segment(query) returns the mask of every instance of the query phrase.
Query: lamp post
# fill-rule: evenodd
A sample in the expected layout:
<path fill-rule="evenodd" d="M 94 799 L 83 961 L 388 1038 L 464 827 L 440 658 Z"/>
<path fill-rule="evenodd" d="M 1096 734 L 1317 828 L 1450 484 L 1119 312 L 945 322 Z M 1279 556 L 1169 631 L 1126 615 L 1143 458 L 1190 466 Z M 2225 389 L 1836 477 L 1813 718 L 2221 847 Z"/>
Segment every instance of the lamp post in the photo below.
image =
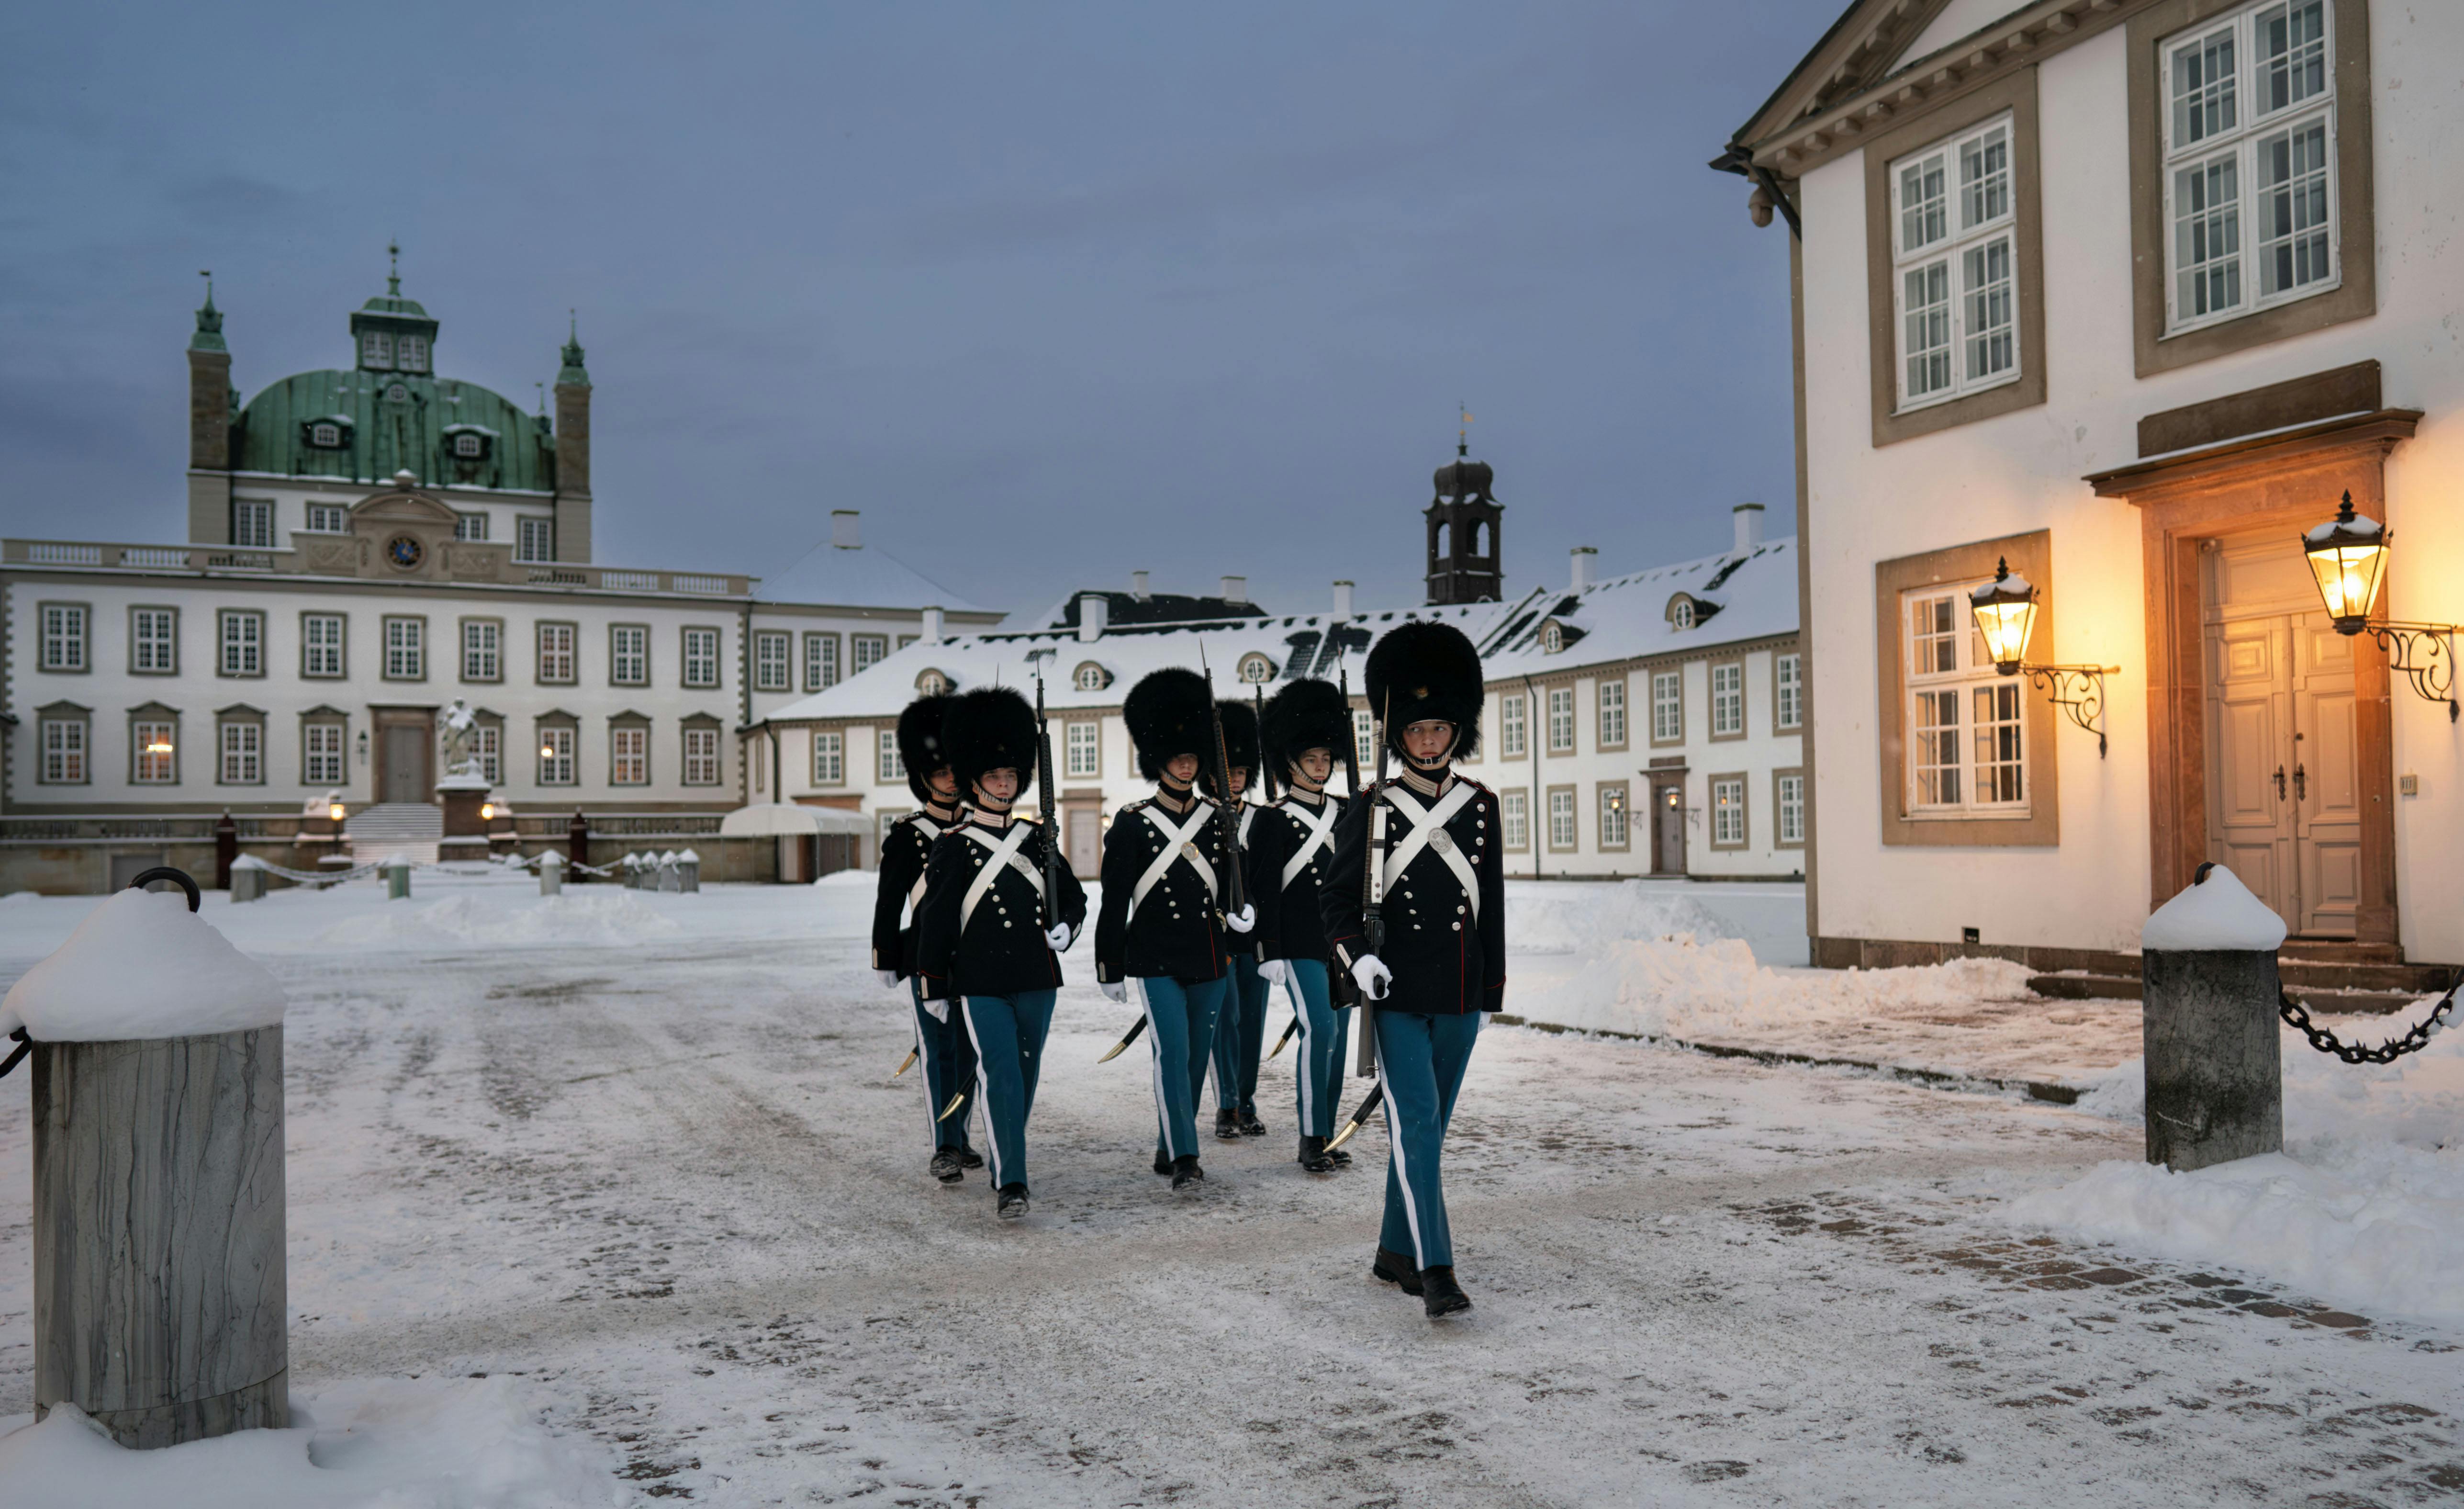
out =
<path fill-rule="evenodd" d="M 2121 672 L 2121 667 L 2091 664 L 2031 664 L 2024 661 L 2039 610 L 2035 587 L 2012 573 L 2005 559 L 1998 563 L 1994 580 L 1970 591 L 1971 610 L 1977 629 L 2000 676 L 2028 675 L 2032 685 L 2048 691 L 2051 701 L 2059 706 L 2076 725 L 2098 736 L 2100 759 L 2106 757 L 2108 743 L 2103 719 L 2105 704 L 2104 677 Z"/>
<path fill-rule="evenodd" d="M 2390 668 L 2407 674 L 2421 698 L 2448 704 L 2452 722 L 2460 717 L 2453 688 L 2455 625 L 2370 619 L 2381 591 L 2393 533 L 2377 521 L 2356 514 L 2350 493 L 2345 491 L 2336 517 L 2302 535 L 2303 551 L 2336 632 L 2350 637 L 2367 632 L 2387 655 Z"/>

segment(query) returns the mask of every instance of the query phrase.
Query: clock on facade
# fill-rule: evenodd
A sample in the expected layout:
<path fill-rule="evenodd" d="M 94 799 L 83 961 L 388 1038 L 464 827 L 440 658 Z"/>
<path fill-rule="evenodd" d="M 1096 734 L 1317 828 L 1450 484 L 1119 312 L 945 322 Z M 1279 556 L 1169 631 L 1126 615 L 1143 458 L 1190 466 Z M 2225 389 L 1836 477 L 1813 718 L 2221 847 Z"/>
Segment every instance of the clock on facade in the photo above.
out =
<path fill-rule="evenodd" d="M 420 566 L 425 554 L 425 547 L 417 538 L 405 535 L 395 537 L 385 544 L 385 556 L 389 563 L 400 568 L 408 569 Z"/>

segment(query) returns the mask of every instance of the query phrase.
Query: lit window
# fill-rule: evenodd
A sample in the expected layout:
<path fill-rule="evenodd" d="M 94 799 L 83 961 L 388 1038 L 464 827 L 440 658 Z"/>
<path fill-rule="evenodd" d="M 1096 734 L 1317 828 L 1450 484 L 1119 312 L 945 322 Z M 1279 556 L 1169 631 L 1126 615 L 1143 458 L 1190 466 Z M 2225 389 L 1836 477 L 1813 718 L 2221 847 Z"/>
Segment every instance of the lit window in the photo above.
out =
<path fill-rule="evenodd" d="M 836 786 L 844 783 L 844 735 L 836 730 L 821 730 L 813 734 L 813 784 L 820 786 Z"/>
<path fill-rule="evenodd" d="M 55 718 L 40 720 L 39 733 L 41 753 L 40 779 L 43 784 L 84 784 L 87 780 L 87 721 L 81 718 Z"/>
<path fill-rule="evenodd" d="M 175 727 L 170 721 L 140 721 L 131 724 L 132 760 L 132 782 L 141 785 L 168 785 L 177 782 Z"/>
<path fill-rule="evenodd" d="M 1747 841 L 1747 817 L 1745 802 L 1745 783 L 1743 777 L 1724 777 L 1711 782 L 1712 807 L 1712 844 L 1719 847 L 1743 847 Z"/>
<path fill-rule="evenodd" d="M 2005 116 L 1900 160 L 1890 166 L 1900 409 L 1906 410 L 2016 380 L 2019 368 L 2016 314 L 2015 229 L 2011 118 Z"/>
<path fill-rule="evenodd" d="M 649 784 L 648 747 L 648 729 L 638 724 L 611 728 L 610 755 L 610 784 L 618 786 L 637 786 Z"/>
<path fill-rule="evenodd" d="M 41 628 L 40 669 L 56 672 L 82 672 L 86 670 L 87 637 L 87 609 L 82 605 L 45 604 L 40 610 Z"/>
<path fill-rule="evenodd" d="M 1731 662 L 1712 665 L 1709 674 L 1711 703 L 1711 732 L 1713 737 L 1735 737 L 1746 733 L 1742 663 Z"/>
<path fill-rule="evenodd" d="M 540 730 L 539 783 L 544 786 L 569 786 L 576 784 L 575 730 L 569 727 L 547 727 Z"/>
<path fill-rule="evenodd" d="M 1625 846 L 1628 840 L 1627 812 L 1627 788 L 1620 784 L 1599 788 L 1599 843 L 1604 848 L 1617 848 Z"/>
<path fill-rule="evenodd" d="M 1929 814 L 2025 811 L 2025 735 L 2019 681 L 1998 676 L 1973 626 L 1966 588 L 1906 595 L 1908 804 L 1912 811 Z"/>
<path fill-rule="evenodd" d="M 345 779 L 344 763 L 345 725 L 338 722 L 320 721 L 306 723 L 303 729 L 303 751 L 302 783 L 311 786 L 332 787 L 341 785 Z"/>
<path fill-rule="evenodd" d="M 1067 773 L 1069 777 L 1097 777 L 1100 773 L 1100 724 L 1093 722 L 1071 722 L 1066 725 Z"/>

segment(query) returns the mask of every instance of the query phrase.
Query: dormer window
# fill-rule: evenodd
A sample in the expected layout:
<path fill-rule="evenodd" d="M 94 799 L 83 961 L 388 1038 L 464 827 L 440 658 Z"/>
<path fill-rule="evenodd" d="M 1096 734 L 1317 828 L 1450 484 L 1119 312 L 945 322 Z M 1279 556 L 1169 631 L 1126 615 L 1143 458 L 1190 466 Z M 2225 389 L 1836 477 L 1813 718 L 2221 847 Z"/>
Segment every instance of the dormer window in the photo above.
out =
<path fill-rule="evenodd" d="M 1664 613 L 1666 620 L 1674 630 L 1682 632 L 1691 630 L 1700 626 L 1720 610 L 1721 605 L 1714 601 L 1695 597 L 1683 590 L 1672 595 Z"/>
<path fill-rule="evenodd" d="M 1073 673 L 1072 683 L 1075 689 L 1081 691 L 1102 691 L 1111 683 L 1111 674 L 1097 662 L 1088 661 L 1080 664 Z"/>
<path fill-rule="evenodd" d="M 482 437 L 474 433 L 465 433 L 453 436 L 453 454 L 459 459 L 476 459 L 481 457 L 484 449 Z"/>
<path fill-rule="evenodd" d="M 1670 621 L 1679 631 L 1689 630 L 1695 627 L 1696 620 L 1694 604 L 1688 599 L 1680 598 L 1674 606 L 1670 614 Z"/>
<path fill-rule="evenodd" d="M 403 371 L 424 372 L 429 366 L 428 341 L 423 335 L 403 334 L 397 341 L 397 364 Z"/>
<path fill-rule="evenodd" d="M 1552 621 L 1544 626 L 1542 636 L 1542 644 L 1546 653 L 1554 654 L 1561 652 L 1564 647 L 1564 639 L 1561 626 Z"/>
<path fill-rule="evenodd" d="M 372 330 L 362 333 L 362 366 L 373 369 L 390 369 L 394 364 L 393 343 L 390 335 L 385 332 Z"/>
<path fill-rule="evenodd" d="M 319 422 L 312 426 L 310 439 L 312 445 L 319 448 L 332 449 L 340 448 L 341 441 L 341 432 L 339 426 L 330 422 Z"/>
<path fill-rule="evenodd" d="M 920 696 L 945 696 L 953 689 L 954 683 L 950 677 L 936 668 L 928 668 L 918 676 L 914 683 L 915 689 Z"/>
<path fill-rule="evenodd" d="M 1238 666 L 1238 678 L 1243 684 L 1262 685 L 1271 680 L 1277 672 L 1273 662 L 1262 654 L 1252 653 L 1243 657 Z"/>

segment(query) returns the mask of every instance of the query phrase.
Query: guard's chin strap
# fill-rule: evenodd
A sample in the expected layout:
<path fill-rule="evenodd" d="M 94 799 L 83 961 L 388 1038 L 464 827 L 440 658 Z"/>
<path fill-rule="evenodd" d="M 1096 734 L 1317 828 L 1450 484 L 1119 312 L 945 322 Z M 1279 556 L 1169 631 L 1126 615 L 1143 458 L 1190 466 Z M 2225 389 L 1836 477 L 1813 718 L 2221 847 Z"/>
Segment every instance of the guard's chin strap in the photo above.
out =
<path fill-rule="evenodd" d="M 1287 784 L 1292 790 L 1310 795 L 1323 795 L 1325 790 L 1324 784 L 1313 782 L 1296 766 L 1290 767 Z"/>
<path fill-rule="evenodd" d="M 1015 798 L 1005 801 L 999 801 L 986 794 L 979 784 L 972 788 L 972 805 L 979 812 L 1006 819 L 1015 805 Z"/>

